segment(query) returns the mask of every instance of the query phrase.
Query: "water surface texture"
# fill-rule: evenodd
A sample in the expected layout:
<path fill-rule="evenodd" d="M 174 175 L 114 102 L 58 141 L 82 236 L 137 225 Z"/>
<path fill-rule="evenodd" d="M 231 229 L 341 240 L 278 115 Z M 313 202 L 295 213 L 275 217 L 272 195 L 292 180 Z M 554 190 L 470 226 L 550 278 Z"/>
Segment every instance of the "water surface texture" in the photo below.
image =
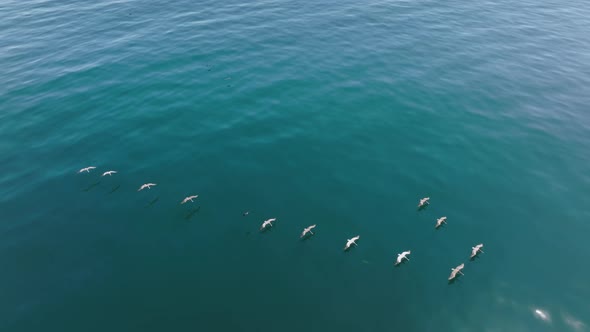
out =
<path fill-rule="evenodd" d="M 428 332 L 495 331 L 590 331 L 590 168 L 590 7 L 587 1 L 487 1 L 315 1 L 5 0 L 0 7 L 0 331 L 424 331 Z M 465 262 L 465 275 L 452 285 L 446 281 L 451 268 Z M 411 249 L 411 261 L 394 268 L 396 254 Z M 483 242 L 485 254 L 469 262 L 471 246 Z M 266 233 L 257 231 L 264 219 L 276 217 L 278 222 Z M 302 228 L 316 223 L 315 236 L 300 242 Z M 344 254 L 346 239 L 360 234 L 359 246 Z M 419 199 L 431 196 L 431 205 L 421 212 L 415 209 Z M 435 231 L 435 219 L 447 215 L 448 224 Z M 179 205 L 190 194 L 200 195 L 194 203 Z M 76 174 L 81 167 L 97 166 L 90 174 Z M 146 182 L 158 183 L 155 188 L 136 192 Z M 99 176 L 110 168 L 119 172 L 111 177 Z"/>

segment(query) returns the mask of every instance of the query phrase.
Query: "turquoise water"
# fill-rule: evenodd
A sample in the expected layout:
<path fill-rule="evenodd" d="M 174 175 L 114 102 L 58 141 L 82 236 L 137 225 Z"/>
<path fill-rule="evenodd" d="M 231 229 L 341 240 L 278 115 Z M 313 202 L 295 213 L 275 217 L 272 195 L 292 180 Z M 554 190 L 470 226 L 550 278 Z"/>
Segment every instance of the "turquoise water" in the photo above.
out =
<path fill-rule="evenodd" d="M 94 1 L 30 0 L 0 3 L 0 316 L 0 330 L 4 331 L 590 331 L 590 246 L 590 174 L 590 6 L 584 1 L 324 1 Z M 465 275 L 450 285 L 446 280 L 452 267 L 466 262 Z M 396 254 L 411 249 L 411 261 L 394 268 Z M 485 254 L 469 262 L 471 246 L 483 242 Z M 317 223 L 313 238 L 299 241 L 302 228 Z M 344 254 L 345 239 L 360 234 L 358 246 Z M 263 219 L 278 218 L 270 232 L 258 233 Z M 421 197 L 431 196 L 431 205 L 419 213 L 415 206 Z M 449 224 L 435 231 L 435 219 L 447 215 Z M 189 194 L 200 194 L 194 204 L 178 204 Z M 136 192 L 145 181 L 158 183 L 153 189 Z M 98 166 L 91 174 L 76 174 L 80 167 Z M 99 177 L 109 168 L 120 172 L 112 177 Z"/>

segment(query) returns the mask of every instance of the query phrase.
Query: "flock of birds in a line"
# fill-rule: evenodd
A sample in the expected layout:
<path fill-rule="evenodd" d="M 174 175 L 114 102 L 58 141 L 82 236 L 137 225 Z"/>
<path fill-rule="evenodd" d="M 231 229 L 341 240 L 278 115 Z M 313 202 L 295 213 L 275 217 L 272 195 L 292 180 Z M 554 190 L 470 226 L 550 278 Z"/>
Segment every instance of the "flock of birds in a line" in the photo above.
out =
<path fill-rule="evenodd" d="M 463 263 L 451 269 L 451 273 L 448 278 L 449 283 L 457 277 L 458 274 L 463 275 L 464 263 Z M 411 254 L 410 250 L 398 254 L 395 264 L 396 266 L 406 261 L 410 261 L 407 256 Z M 346 240 L 347 241 L 344 247 L 344 251 L 348 251 L 353 245 L 357 245 L 356 241 L 360 239 L 360 235 L 358 235 Z M 304 228 L 300 236 L 301 239 L 315 234 L 311 231 L 318 225 L 314 224 Z M 484 245 L 480 243 L 470 249 L 472 249 L 470 259 L 473 259 L 481 253 Z M 259 231 L 263 231 L 272 226 L 272 223 L 276 221 L 276 218 L 271 218 L 263 221 Z M 419 200 L 418 209 L 422 209 L 429 205 L 430 197 L 426 197 Z M 194 199 L 198 198 L 198 195 L 191 195 L 183 199 L 179 204 L 184 204 L 190 202 L 194 202 Z M 444 216 L 436 220 L 435 228 L 437 229 L 442 226 L 443 222 L 445 225 L 447 217 Z M 156 183 L 146 183 L 141 185 L 137 191 L 141 191 L 157 185 Z M 79 169 L 78 173 L 90 173 L 91 170 L 96 169 L 95 165 Z M 118 171 L 110 170 L 103 173 L 102 176 L 111 176 Z M 244 216 L 249 215 L 248 211 L 244 212 Z"/>

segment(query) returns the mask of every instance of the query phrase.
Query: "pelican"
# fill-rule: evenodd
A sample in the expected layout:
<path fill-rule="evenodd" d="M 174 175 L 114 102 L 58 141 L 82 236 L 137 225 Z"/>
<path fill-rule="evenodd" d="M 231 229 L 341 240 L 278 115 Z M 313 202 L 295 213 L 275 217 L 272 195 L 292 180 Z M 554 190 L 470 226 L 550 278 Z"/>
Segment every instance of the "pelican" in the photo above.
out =
<path fill-rule="evenodd" d="M 446 220 L 447 218 L 448 217 L 444 216 L 442 217 L 438 219 L 437 219 L 435 228 L 439 228 L 444 222 L 446 225 Z"/>
<path fill-rule="evenodd" d="M 429 201 L 430 197 L 427 197 L 420 199 L 418 206 L 418 208 L 421 208 L 429 204 Z"/>
<path fill-rule="evenodd" d="M 146 188 L 151 189 L 152 186 L 156 186 L 158 184 L 152 183 L 148 183 L 144 184 L 137 190 L 140 191 Z"/>
<path fill-rule="evenodd" d="M 458 273 L 462 275 L 464 274 L 460 271 L 464 268 L 464 263 L 462 263 L 462 264 L 453 269 L 451 269 L 452 271 L 448 279 L 450 281 L 454 279 Z"/>
<path fill-rule="evenodd" d="M 189 196 L 183 199 L 181 203 L 179 204 L 184 204 L 188 202 L 188 201 L 193 202 L 193 198 L 194 199 L 198 198 L 198 195 L 192 195 L 194 196 Z"/>
<path fill-rule="evenodd" d="M 82 173 L 85 172 L 89 173 L 91 169 L 92 170 L 96 168 L 97 167 L 91 166 L 87 167 L 86 167 L 79 170 L 78 173 Z"/>
<path fill-rule="evenodd" d="M 474 247 L 472 247 L 472 252 L 470 258 L 473 258 L 479 254 L 479 252 L 483 253 L 482 247 L 483 249 L 483 244 L 479 244 Z"/>
<path fill-rule="evenodd" d="M 405 251 L 399 254 L 398 253 L 397 259 L 395 265 L 398 265 L 402 263 L 403 259 L 405 259 L 409 261 L 409 258 L 407 258 L 407 255 L 411 254 L 411 251 Z"/>
<path fill-rule="evenodd" d="M 272 222 L 273 222 L 277 219 L 275 218 L 270 218 L 272 219 L 265 220 L 262 225 L 260 229 L 260 230 L 264 230 L 266 227 L 270 225 L 271 228 L 272 226 Z"/>
<path fill-rule="evenodd" d="M 313 235 L 315 234 L 311 231 L 317 226 L 315 224 L 310 226 L 306 228 L 305 227 L 300 237 L 301 238 L 305 237 L 307 233 L 311 233 L 309 234 Z"/>
<path fill-rule="evenodd" d="M 106 172 L 105 171 L 102 175 L 102 176 L 106 176 L 107 175 L 112 176 L 112 174 L 116 174 L 117 172 L 118 171 L 111 170 Z"/>
<path fill-rule="evenodd" d="M 357 245 L 356 241 L 361 237 L 357 235 L 357 236 L 354 237 L 350 239 L 347 239 L 347 242 L 344 248 L 345 251 L 349 249 L 352 244 Z"/>

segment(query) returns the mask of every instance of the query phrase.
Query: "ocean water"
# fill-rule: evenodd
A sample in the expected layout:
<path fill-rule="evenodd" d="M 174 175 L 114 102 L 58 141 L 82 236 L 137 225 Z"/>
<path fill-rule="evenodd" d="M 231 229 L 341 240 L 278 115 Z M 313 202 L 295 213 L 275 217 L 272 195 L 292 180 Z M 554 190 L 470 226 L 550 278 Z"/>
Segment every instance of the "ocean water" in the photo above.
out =
<path fill-rule="evenodd" d="M 0 331 L 437 331 L 590 331 L 590 248 L 587 243 L 590 232 L 590 5 L 585 1 L 429 1 L 302 1 L 24 0 L 0 2 Z M 449 285 L 450 268 L 465 262 L 464 276 Z M 317 224 L 314 236 L 302 242 L 298 235 L 309 224 Z M 410 261 L 394 268 L 396 254 L 411 249 Z M 484 242 L 484 254 L 470 262 L 471 246 Z M 258 232 L 263 219 L 278 218 L 270 232 Z M 431 196 L 431 206 L 420 212 L 415 208 L 420 197 Z M 358 246 L 343 252 L 346 239 L 359 234 Z M 449 224 L 435 231 L 435 219 L 447 215 Z M 189 194 L 200 195 L 193 204 L 178 204 Z M 90 174 L 76 174 L 81 167 L 97 166 Z M 153 189 L 136 192 L 146 182 L 158 183 Z M 119 172 L 111 177 L 99 176 L 110 168 Z"/>

